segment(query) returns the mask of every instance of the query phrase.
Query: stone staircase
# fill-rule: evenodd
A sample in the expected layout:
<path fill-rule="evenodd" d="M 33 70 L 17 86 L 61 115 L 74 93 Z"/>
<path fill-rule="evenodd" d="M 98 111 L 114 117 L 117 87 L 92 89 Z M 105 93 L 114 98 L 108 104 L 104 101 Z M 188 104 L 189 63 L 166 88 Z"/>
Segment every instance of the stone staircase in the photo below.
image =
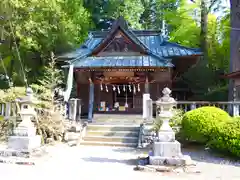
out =
<path fill-rule="evenodd" d="M 98 114 L 94 116 L 94 120 L 92 124 L 88 124 L 86 133 L 81 144 L 84 145 L 109 146 L 114 146 L 133 147 L 137 147 L 138 143 L 139 130 L 140 124 L 142 120 L 141 116 L 137 115 L 110 115 Z"/>
<path fill-rule="evenodd" d="M 106 146 L 118 146 L 133 147 L 137 147 L 138 141 L 139 130 L 139 126 L 137 125 L 106 125 L 90 124 L 92 125 L 88 125 L 86 134 L 85 135 L 82 142 L 80 143 L 83 145 L 87 145 Z"/>

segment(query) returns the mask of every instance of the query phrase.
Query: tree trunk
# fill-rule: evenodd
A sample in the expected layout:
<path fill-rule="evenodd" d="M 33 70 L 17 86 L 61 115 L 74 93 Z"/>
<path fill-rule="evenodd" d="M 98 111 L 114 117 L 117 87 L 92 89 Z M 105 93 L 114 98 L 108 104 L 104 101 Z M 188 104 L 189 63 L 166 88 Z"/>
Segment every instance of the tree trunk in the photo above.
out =
<path fill-rule="evenodd" d="M 205 0 L 201 0 L 201 24 L 200 39 L 200 43 L 201 49 L 203 53 L 202 65 L 206 66 L 208 62 L 208 50 L 207 45 L 208 47 L 207 42 L 207 32 L 208 26 L 207 28 L 208 18 L 208 11 L 207 6 Z"/>
<path fill-rule="evenodd" d="M 230 0 L 231 10 L 231 14 L 230 12 L 231 17 L 230 18 L 231 22 L 231 26 L 230 45 L 230 72 L 239 71 L 240 69 L 240 0 Z M 234 83 L 233 80 L 230 80 L 229 85 L 229 100 L 233 100 L 234 99 L 233 92 L 233 88 L 237 86 L 239 84 Z M 238 101 L 239 99 L 239 97 L 235 97 L 237 98 Z M 239 94 L 239 92 L 235 92 L 238 94 Z"/>

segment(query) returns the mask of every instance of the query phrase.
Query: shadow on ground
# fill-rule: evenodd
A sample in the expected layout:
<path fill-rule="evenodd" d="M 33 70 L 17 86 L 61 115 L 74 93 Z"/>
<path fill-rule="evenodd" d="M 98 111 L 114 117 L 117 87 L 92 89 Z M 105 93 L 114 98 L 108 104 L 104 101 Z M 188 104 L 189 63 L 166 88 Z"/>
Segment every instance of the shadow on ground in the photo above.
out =
<path fill-rule="evenodd" d="M 129 159 L 125 160 L 113 159 L 109 158 L 97 157 L 90 157 L 86 158 L 83 158 L 81 159 L 87 162 L 102 163 L 118 163 L 128 165 L 136 165 L 137 161 L 136 159 Z"/>
<path fill-rule="evenodd" d="M 130 153 L 138 155 L 139 153 L 139 155 L 142 154 L 146 154 L 147 155 L 149 151 L 149 148 L 116 148 L 112 150 L 115 152 L 126 153 Z"/>
<path fill-rule="evenodd" d="M 182 149 L 182 153 L 185 155 L 189 155 L 192 159 L 193 160 L 197 162 L 211 163 L 214 164 L 228 164 L 232 166 L 236 166 L 238 167 L 240 166 L 240 162 L 239 159 L 231 158 L 227 156 L 221 154 L 215 153 L 209 150 L 202 147 L 186 147 Z"/>
<path fill-rule="evenodd" d="M 228 157 L 223 155 L 212 152 L 210 150 L 200 146 L 190 146 L 182 148 L 182 153 L 185 155 L 189 155 L 192 159 L 193 160 L 197 162 L 209 163 L 216 164 L 228 164 L 232 166 L 235 166 L 240 167 L 240 163 L 239 159 L 231 158 Z M 147 155 L 149 151 L 149 149 L 145 148 L 147 149 L 121 148 L 117 148 L 112 150 L 115 152 L 126 153 L 131 153 L 136 155 L 136 157 L 141 154 Z"/>

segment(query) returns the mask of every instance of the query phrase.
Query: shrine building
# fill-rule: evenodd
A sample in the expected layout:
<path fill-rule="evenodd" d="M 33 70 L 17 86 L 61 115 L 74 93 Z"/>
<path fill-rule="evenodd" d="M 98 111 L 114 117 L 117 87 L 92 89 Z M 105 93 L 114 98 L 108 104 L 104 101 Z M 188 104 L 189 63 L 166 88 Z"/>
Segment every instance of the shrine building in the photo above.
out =
<path fill-rule="evenodd" d="M 175 79 L 186 71 L 197 62 L 202 53 L 199 49 L 185 47 L 168 41 L 162 36 L 160 31 L 152 30 L 132 30 L 124 19 L 120 16 L 113 24 L 111 29 L 89 33 L 89 37 L 84 44 L 74 51 L 58 57 L 68 63 L 65 67 L 73 66 L 73 91 L 77 92 L 72 96 L 82 100 L 82 113 L 88 113 L 88 116 L 91 120 L 93 113 L 142 113 L 142 108 L 143 94 L 148 92 L 154 101 L 161 97 L 161 92 L 164 87 L 169 87 L 173 92 L 173 96 L 179 100 L 185 100 L 188 91 L 177 87 Z"/>

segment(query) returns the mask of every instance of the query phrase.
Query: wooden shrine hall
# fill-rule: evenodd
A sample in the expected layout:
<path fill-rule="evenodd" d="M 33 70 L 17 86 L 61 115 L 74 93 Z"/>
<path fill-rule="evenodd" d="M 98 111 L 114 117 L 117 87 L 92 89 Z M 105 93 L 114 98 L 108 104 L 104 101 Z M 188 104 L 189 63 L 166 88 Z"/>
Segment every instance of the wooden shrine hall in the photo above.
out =
<path fill-rule="evenodd" d="M 74 51 L 58 57 L 68 63 L 65 67 L 73 66 L 73 76 L 74 80 L 72 92 L 76 91 L 75 96 L 73 92 L 71 97 L 76 97 L 81 99 L 83 104 L 82 111 L 89 114 L 91 119 L 93 113 L 97 112 L 120 113 L 142 113 L 142 99 L 144 93 L 149 93 L 152 99 L 156 100 L 161 96 L 161 92 L 164 87 L 168 87 L 173 89 L 174 96 L 178 94 L 181 98 L 181 91 L 174 90 L 174 79 L 180 75 L 197 62 L 202 53 L 199 49 L 189 48 L 165 40 L 159 31 L 149 30 L 132 30 L 121 16 L 113 24 L 111 29 L 95 32 L 90 32 L 88 38 L 84 44 Z"/>

